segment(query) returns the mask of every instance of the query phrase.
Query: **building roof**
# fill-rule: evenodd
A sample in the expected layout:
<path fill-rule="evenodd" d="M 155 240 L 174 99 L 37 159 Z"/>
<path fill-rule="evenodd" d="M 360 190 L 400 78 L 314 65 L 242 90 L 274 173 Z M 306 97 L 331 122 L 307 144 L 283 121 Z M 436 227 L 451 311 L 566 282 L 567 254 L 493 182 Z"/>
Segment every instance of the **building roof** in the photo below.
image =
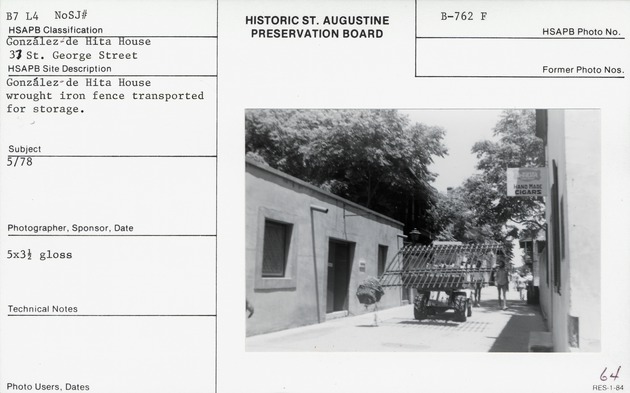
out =
<path fill-rule="evenodd" d="M 246 158 L 246 172 L 248 167 L 253 167 L 290 181 L 304 187 L 316 192 L 326 197 L 336 200 L 354 208 L 388 221 L 399 226 L 404 226 L 403 223 L 387 216 L 372 210 L 361 205 L 324 190 L 307 182 L 266 165 L 261 164 L 249 158 Z"/>

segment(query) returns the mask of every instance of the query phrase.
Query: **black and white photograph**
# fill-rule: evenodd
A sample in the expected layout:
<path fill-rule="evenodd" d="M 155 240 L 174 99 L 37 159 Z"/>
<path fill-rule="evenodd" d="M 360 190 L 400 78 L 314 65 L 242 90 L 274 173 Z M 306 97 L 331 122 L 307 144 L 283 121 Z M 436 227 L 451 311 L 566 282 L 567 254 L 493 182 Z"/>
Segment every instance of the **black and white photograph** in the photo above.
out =
<path fill-rule="evenodd" d="M 446 352 L 600 352 L 601 319 L 600 278 L 600 114 L 599 110 L 529 109 L 482 110 L 350 109 L 248 109 L 245 114 L 246 188 L 246 350 L 283 352 L 378 351 Z"/>

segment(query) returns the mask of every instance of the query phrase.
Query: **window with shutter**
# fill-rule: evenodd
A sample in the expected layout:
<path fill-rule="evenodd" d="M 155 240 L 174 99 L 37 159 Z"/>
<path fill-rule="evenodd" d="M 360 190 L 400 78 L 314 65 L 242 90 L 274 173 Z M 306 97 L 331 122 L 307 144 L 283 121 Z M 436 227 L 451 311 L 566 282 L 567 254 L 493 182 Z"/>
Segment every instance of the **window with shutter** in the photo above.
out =
<path fill-rule="evenodd" d="M 262 277 L 284 277 L 285 275 L 288 251 L 290 239 L 290 225 L 266 220 L 265 225 L 262 272 Z"/>

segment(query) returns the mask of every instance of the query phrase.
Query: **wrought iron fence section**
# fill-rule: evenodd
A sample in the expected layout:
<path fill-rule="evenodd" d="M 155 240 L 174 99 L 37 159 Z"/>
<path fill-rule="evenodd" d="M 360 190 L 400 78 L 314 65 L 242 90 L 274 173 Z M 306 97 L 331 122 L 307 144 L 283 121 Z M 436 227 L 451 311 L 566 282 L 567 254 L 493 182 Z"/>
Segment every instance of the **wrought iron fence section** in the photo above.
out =
<path fill-rule="evenodd" d="M 465 287 L 480 280 L 487 282 L 496 260 L 496 255 L 503 247 L 499 244 L 444 244 L 432 245 L 406 244 L 392 259 L 379 279 L 380 283 L 383 287 L 395 287 L 412 288 L 426 290 L 442 290 Z"/>

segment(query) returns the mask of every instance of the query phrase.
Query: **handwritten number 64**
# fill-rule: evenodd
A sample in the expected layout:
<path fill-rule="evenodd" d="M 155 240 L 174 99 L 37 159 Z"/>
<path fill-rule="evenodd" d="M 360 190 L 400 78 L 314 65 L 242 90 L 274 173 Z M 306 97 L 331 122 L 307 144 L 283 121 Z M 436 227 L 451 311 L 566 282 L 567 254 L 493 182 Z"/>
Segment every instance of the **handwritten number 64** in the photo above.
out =
<path fill-rule="evenodd" d="M 619 366 L 614 374 L 610 374 L 610 376 L 606 376 L 607 368 L 606 369 L 605 367 L 600 376 L 600 380 L 603 381 L 607 381 L 609 377 L 615 380 L 619 377 L 619 373 L 621 366 Z"/>

